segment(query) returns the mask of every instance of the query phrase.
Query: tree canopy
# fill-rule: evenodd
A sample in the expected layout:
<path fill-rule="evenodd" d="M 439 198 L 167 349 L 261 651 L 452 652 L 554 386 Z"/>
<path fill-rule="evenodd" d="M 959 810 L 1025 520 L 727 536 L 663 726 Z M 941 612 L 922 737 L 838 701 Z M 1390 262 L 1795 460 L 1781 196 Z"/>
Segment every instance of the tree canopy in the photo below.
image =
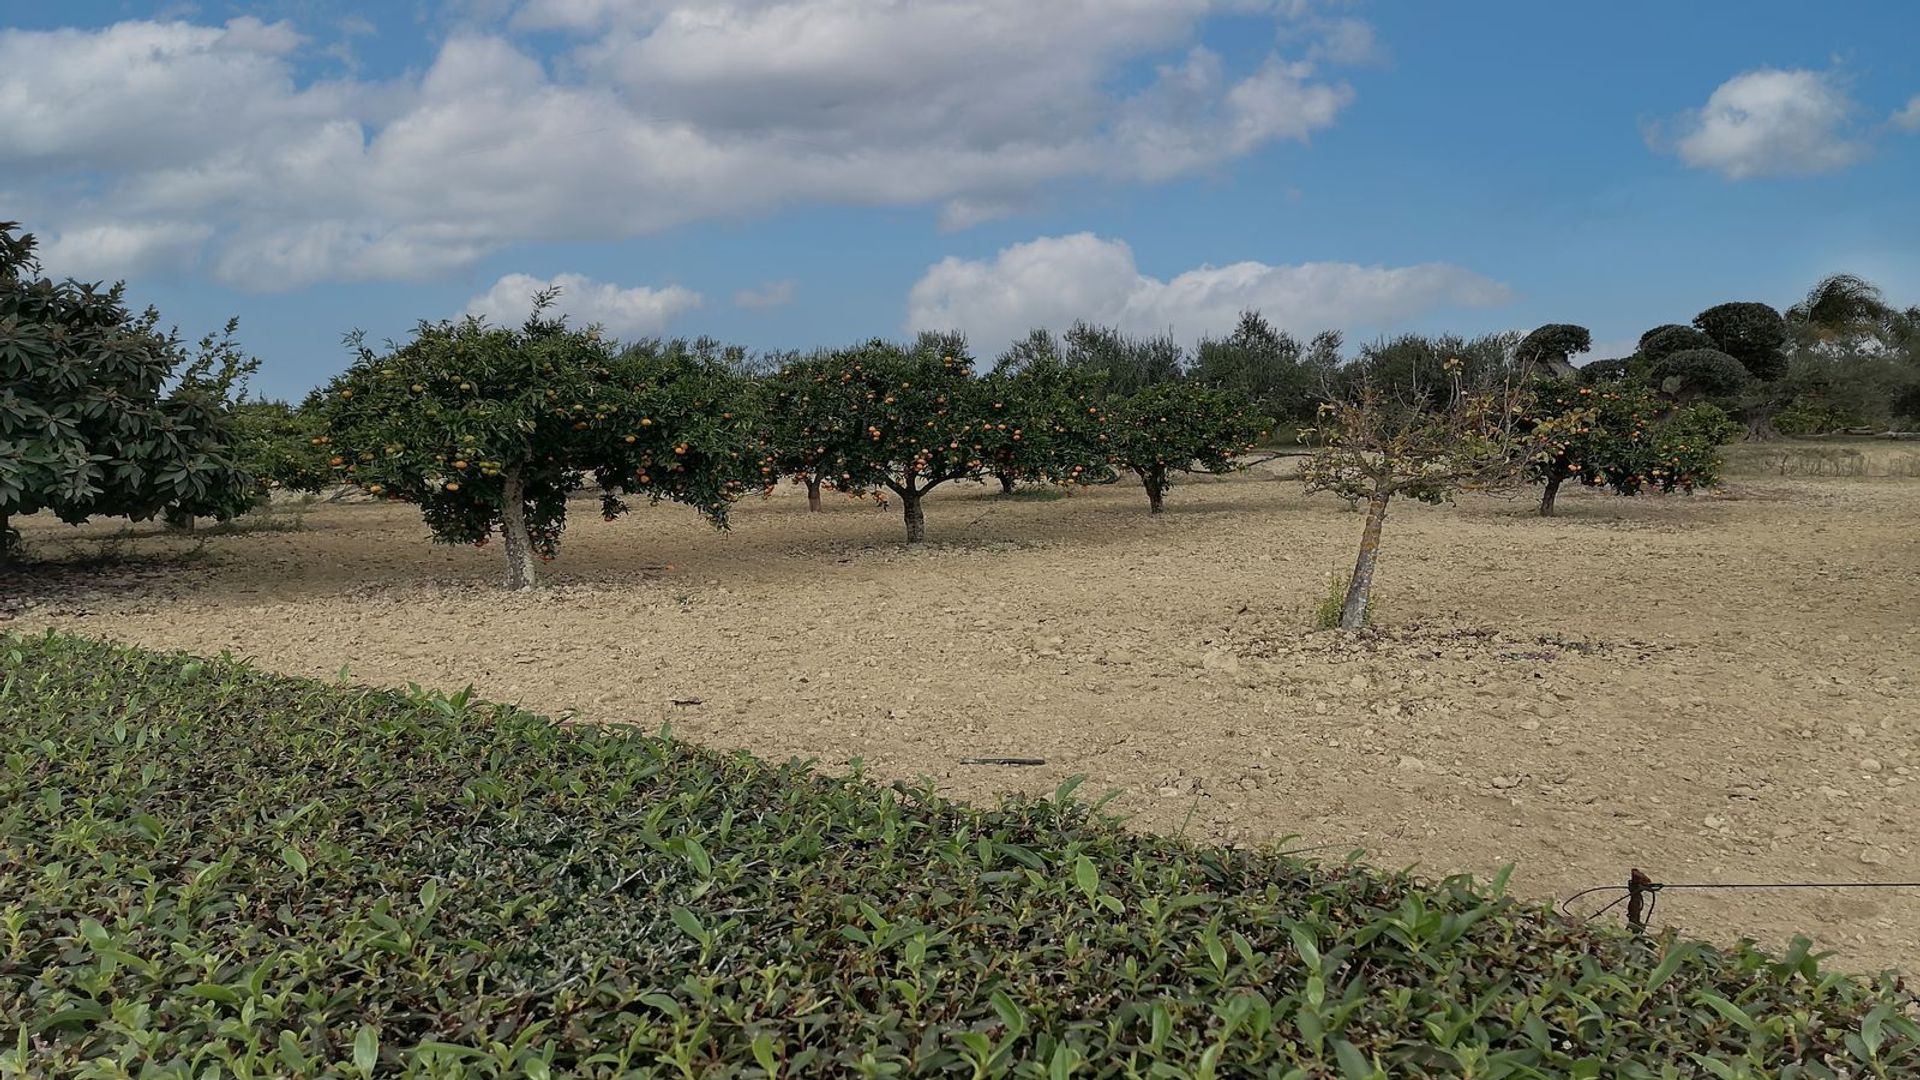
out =
<path fill-rule="evenodd" d="M 578 330 L 545 315 L 543 304 L 521 328 L 495 327 L 475 319 L 420 324 L 411 341 L 379 353 L 359 343 L 357 361 L 324 391 L 333 465 L 372 494 L 416 503 L 438 542 L 484 544 L 497 529 L 504 539 L 510 588 L 534 585 L 533 556 L 552 558 L 565 523 L 567 495 L 590 477 L 600 486 L 604 516 L 624 514 L 630 494 L 688 504 L 719 527 L 747 479 L 750 404 L 745 385 L 719 361 L 684 346 L 649 343 L 617 352 L 595 329 Z"/>
<path fill-rule="evenodd" d="M 48 510 L 69 524 L 102 515 L 142 520 L 157 516 L 229 518 L 247 509 L 256 494 L 255 482 L 235 460 L 230 405 L 257 363 L 241 351 L 234 338 L 235 324 L 203 340 L 193 356 L 174 333 L 160 330 L 157 311 L 134 314 L 125 305 L 124 288 L 42 277 L 33 238 L 11 222 L 0 222 L 0 558 L 17 550 L 17 536 L 8 519 Z"/>

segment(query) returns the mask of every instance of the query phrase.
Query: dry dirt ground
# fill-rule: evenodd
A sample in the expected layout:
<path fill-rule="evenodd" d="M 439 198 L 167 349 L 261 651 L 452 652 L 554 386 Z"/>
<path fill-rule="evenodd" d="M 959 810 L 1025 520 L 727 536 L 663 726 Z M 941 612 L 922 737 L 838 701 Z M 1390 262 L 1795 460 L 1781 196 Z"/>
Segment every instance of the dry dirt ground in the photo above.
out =
<path fill-rule="evenodd" d="M 1623 880 L 1630 866 L 1668 882 L 1920 880 L 1920 481 L 1882 478 L 1742 478 L 1711 497 L 1627 500 L 1569 492 L 1558 519 L 1535 519 L 1526 500 L 1395 506 L 1388 523 L 1379 578 L 1381 632 L 1357 639 L 1308 631 L 1309 611 L 1356 546 L 1360 517 L 1269 472 L 1178 485 L 1155 520 L 1136 487 L 1098 488 L 1063 499 L 1005 499 L 980 488 L 941 489 L 928 503 L 929 545 L 905 549 L 897 511 L 833 498 L 814 516 L 796 493 L 742 503 L 724 535 L 667 505 L 606 525 L 582 503 L 545 591 L 513 596 L 497 588 L 500 552 L 430 546 L 417 514 L 399 505 L 333 505 L 312 510 L 302 531 L 220 537 L 180 568 L 136 558 L 121 569 L 12 578 L 0 598 L 0 629 L 56 627 L 159 647 L 246 655 L 275 670 L 378 684 L 475 685 L 484 695 L 589 720 L 672 728 L 698 742 L 842 769 L 857 758 L 879 778 L 928 778 L 948 794 L 985 802 L 1010 789 L 1044 793 L 1076 773 L 1139 826 L 1234 844 L 1274 843 L 1442 874 L 1515 868 L 1512 889 L 1538 899 Z M 1920 890 L 1667 893 L 1658 922 L 1724 940 L 1748 935 L 1775 949 L 1802 931 L 1855 967 L 1920 967 Z M 1036 768 L 964 766 L 960 758 L 1000 755 L 1045 758 Z M 150 532 L 126 548 L 147 560 L 182 543 Z M 46 551 L 71 532 L 37 520 L 24 531 Z"/>

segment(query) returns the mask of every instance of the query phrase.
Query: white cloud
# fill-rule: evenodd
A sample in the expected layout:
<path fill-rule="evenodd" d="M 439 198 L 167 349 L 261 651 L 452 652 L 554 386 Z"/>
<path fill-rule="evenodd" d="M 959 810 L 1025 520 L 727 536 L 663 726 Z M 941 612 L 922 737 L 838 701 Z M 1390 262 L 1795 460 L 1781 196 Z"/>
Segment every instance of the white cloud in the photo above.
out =
<path fill-rule="evenodd" d="M 531 0 L 501 22 L 465 17 L 422 70 L 386 80 L 307 78 L 322 50 L 285 23 L 128 22 L 98 30 L 0 31 L 0 175 L 62 210 L 38 229 L 183 221 L 208 230 L 206 265 L 222 280 L 251 289 L 280 289 L 320 280 L 434 277 L 515 242 L 603 240 L 804 203 L 941 207 L 944 226 L 959 228 L 1018 210 L 1050 183 L 1078 177 L 1144 183 L 1215 168 L 1279 140 L 1301 140 L 1335 122 L 1354 91 L 1318 75 L 1312 57 L 1346 55 L 1359 30 L 1295 40 L 1237 70 L 1192 41 L 1214 11 L 1265 11 L 1278 31 L 1320 18 L 1293 0 L 561 0 Z M 546 61 L 515 35 L 532 28 L 563 31 L 564 53 Z M 1129 77 L 1144 65 L 1159 74 L 1144 87 Z"/>
<path fill-rule="evenodd" d="M 1127 244 L 1082 233 L 1012 245 L 986 261 L 950 257 L 932 266 L 910 290 L 908 330 L 962 330 L 985 354 L 1037 327 L 1063 329 L 1079 318 L 1137 333 L 1170 332 L 1182 342 L 1230 329 L 1241 310 L 1258 309 L 1276 325 L 1303 335 L 1324 329 L 1373 330 L 1444 307 L 1501 305 L 1512 298 L 1507 286 L 1456 266 L 1434 263 L 1402 267 L 1373 267 L 1347 263 L 1267 264 L 1249 261 L 1219 267 L 1203 266 L 1164 280 L 1142 274 Z"/>
<path fill-rule="evenodd" d="M 157 267 L 192 263 L 211 231 L 208 226 L 191 223 L 165 222 L 94 225 L 67 229 L 43 244 L 37 256 L 48 275 L 89 280 L 117 279 Z"/>
<path fill-rule="evenodd" d="M 783 306 L 791 303 L 795 297 L 796 285 L 793 280 L 781 280 L 768 283 L 757 289 L 738 290 L 731 300 L 736 307 L 751 309 L 766 309 Z"/>
<path fill-rule="evenodd" d="M 1715 89 L 1702 109 L 1682 116 L 1674 148 L 1684 162 L 1693 167 L 1712 169 L 1733 180 L 1775 175 L 1811 174 L 1834 171 L 1849 164 L 1865 153 L 1865 145 L 1852 137 L 1849 128 L 1854 104 L 1831 74 L 1814 71 L 1763 68 L 1736 75 Z"/>
<path fill-rule="evenodd" d="M 535 294 L 551 288 L 560 291 L 551 311 L 579 325 L 598 324 L 622 338 L 638 338 L 659 335 L 674 316 L 702 305 L 702 295 L 676 285 L 658 289 L 647 287 L 625 288 L 574 274 L 561 274 L 546 280 L 523 274 L 509 274 L 500 278 L 489 290 L 469 300 L 464 312 L 497 324 L 516 325 L 531 313 Z"/>
<path fill-rule="evenodd" d="M 1890 122 L 1903 130 L 1913 132 L 1920 132 L 1920 94 L 1916 94 L 1906 103 L 1904 107 L 1896 111 L 1890 118 Z"/>

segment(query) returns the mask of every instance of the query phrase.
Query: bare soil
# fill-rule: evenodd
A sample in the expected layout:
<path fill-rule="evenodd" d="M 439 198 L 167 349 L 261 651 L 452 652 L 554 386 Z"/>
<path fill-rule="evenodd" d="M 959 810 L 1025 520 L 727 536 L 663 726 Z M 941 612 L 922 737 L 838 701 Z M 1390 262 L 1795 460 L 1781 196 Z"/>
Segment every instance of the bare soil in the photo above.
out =
<path fill-rule="evenodd" d="M 1004 791 L 1046 792 L 1075 774 L 1138 826 L 1226 843 L 1272 844 L 1445 874 L 1515 868 L 1511 889 L 1542 900 L 1624 880 L 1631 866 L 1665 882 L 1920 881 L 1920 483 L 1898 479 L 1742 478 L 1715 495 L 1629 500 L 1565 492 L 1557 519 L 1534 518 L 1526 498 L 1393 507 L 1382 546 L 1379 631 L 1358 637 L 1309 631 L 1310 612 L 1356 546 L 1361 517 L 1268 471 L 1180 484 L 1156 519 L 1136 486 L 1101 487 L 1060 499 L 1006 498 L 982 488 L 941 489 L 927 502 L 929 544 L 905 548 L 898 511 L 833 497 L 814 515 L 798 490 L 740 504 L 726 534 L 669 505 L 603 524 L 583 502 L 542 592 L 504 593 L 500 551 L 430 546 L 416 512 L 398 505 L 331 505 L 311 511 L 302 530 L 187 540 L 151 530 L 123 544 L 133 561 L 76 572 L 55 567 L 0 581 L 0 626 L 25 631 L 51 626 L 164 648 L 235 652 L 291 674 L 478 690 L 546 713 L 672 730 L 707 744 L 911 780 L 978 802 Z M 1668 892 L 1657 922 L 1726 941 L 1748 935 L 1773 948 L 1804 932 L 1852 966 L 1920 968 L 1920 890 Z M 30 520 L 27 539 L 52 552 L 78 532 Z M 961 758 L 1043 757 L 1040 768 L 965 766 Z"/>

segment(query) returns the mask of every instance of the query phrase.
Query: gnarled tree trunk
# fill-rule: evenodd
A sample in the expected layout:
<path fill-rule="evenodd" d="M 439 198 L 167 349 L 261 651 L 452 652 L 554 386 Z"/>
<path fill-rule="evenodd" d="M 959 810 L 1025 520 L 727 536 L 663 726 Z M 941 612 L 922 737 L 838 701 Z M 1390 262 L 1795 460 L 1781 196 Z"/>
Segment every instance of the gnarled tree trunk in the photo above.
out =
<path fill-rule="evenodd" d="M 502 532 L 507 564 L 507 588 L 518 591 L 529 590 L 536 586 L 534 557 L 526 514 L 526 496 L 524 466 L 516 465 L 506 469 L 503 479 Z"/>
<path fill-rule="evenodd" d="M 1357 631 L 1364 627 L 1381 533 L 1391 492 L 1382 488 L 1377 488 L 1368 500 L 1368 514 L 1355 567 L 1343 605 L 1339 626 L 1343 629 Z"/>
<path fill-rule="evenodd" d="M 805 483 L 809 508 L 810 512 L 820 512 L 822 508 L 821 495 L 821 479 L 817 476 L 809 476 Z"/>
<path fill-rule="evenodd" d="M 1555 512 L 1555 502 L 1558 490 L 1565 478 L 1558 475 L 1554 475 L 1548 479 L 1545 485 L 1539 509 L 1540 516 L 1553 516 Z"/>
<path fill-rule="evenodd" d="M 1768 406 L 1746 410 L 1742 418 L 1747 426 L 1746 441 L 1754 442 L 1777 441 L 1781 436 L 1774 424 L 1774 410 Z"/>
<path fill-rule="evenodd" d="M 1009 495 L 1014 493 L 1016 485 L 1016 480 L 1013 474 L 1008 472 L 998 472 L 994 474 L 1000 483 L 1002 494 Z"/>

